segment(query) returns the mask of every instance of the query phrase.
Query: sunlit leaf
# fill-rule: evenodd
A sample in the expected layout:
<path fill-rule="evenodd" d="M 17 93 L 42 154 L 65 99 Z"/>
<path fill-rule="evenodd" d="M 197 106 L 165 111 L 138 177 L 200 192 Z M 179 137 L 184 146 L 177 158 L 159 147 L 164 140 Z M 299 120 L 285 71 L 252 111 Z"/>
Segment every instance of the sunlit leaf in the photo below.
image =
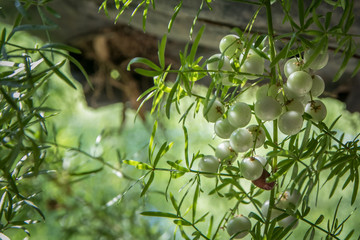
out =
<path fill-rule="evenodd" d="M 81 51 L 78 49 L 68 45 L 61 43 L 51 43 L 43 45 L 40 49 L 52 49 L 52 48 L 64 50 L 74 53 L 79 54 L 81 54 Z"/>
<path fill-rule="evenodd" d="M 154 167 L 156 167 L 156 166 L 161 158 L 162 157 L 172 148 L 173 144 L 173 142 L 172 142 L 168 144 L 166 143 L 168 142 L 164 142 L 160 148 L 153 162 Z"/>
<path fill-rule="evenodd" d="M 178 219 L 180 220 L 174 220 L 174 222 L 176 225 L 187 226 L 191 226 L 191 223 L 182 219 Z"/>
<path fill-rule="evenodd" d="M 135 72 L 141 75 L 148 77 L 153 77 L 158 76 L 163 72 L 161 71 L 157 71 L 147 70 L 139 68 L 134 69 Z"/>
<path fill-rule="evenodd" d="M 165 34 L 162 39 L 158 48 L 158 54 L 160 66 L 163 70 L 165 67 L 165 52 L 167 37 Z"/>
<path fill-rule="evenodd" d="M 137 169 L 146 170 L 150 170 L 154 168 L 150 165 L 146 163 L 140 162 L 133 160 L 123 160 L 123 163 L 126 164 L 136 167 Z"/>
<path fill-rule="evenodd" d="M 143 211 L 145 212 L 141 212 L 141 215 L 154 217 L 158 217 L 173 218 L 177 218 L 179 217 L 175 214 L 165 212 L 153 211 Z"/>
<path fill-rule="evenodd" d="M 195 56 L 199 45 L 200 40 L 205 29 L 205 26 L 202 26 L 198 32 L 196 37 L 192 45 L 189 56 L 188 55 L 188 60 L 189 62 L 193 62 L 195 60 Z"/>
<path fill-rule="evenodd" d="M 39 52 L 42 57 L 43 58 L 45 62 L 48 66 L 53 68 L 54 73 L 70 86 L 75 89 L 76 89 L 76 87 L 72 81 L 63 73 L 58 69 L 58 67 L 60 68 L 65 62 L 65 60 L 64 60 L 57 64 L 52 63 L 45 55 L 40 52 Z"/>
<path fill-rule="evenodd" d="M 145 6 L 143 12 L 143 22 L 142 26 L 144 33 L 146 30 L 146 23 L 148 11 L 150 3 L 150 0 L 146 0 L 142 1 L 145 2 Z"/>
<path fill-rule="evenodd" d="M 182 172 L 189 172 L 189 171 L 188 169 L 184 167 L 179 165 L 179 164 L 176 163 L 171 161 L 167 161 L 168 164 L 175 169 Z"/>
<path fill-rule="evenodd" d="M 146 192 L 147 192 L 154 179 L 155 174 L 153 170 L 152 172 L 151 170 L 149 178 L 142 191 L 140 195 L 140 197 L 144 196 Z"/>
<path fill-rule="evenodd" d="M 174 8 L 174 13 L 171 18 L 168 24 L 168 32 L 170 32 L 172 28 L 174 22 L 178 14 L 182 7 L 183 1 L 184 0 L 181 0 L 178 5 Z"/>
<path fill-rule="evenodd" d="M 141 63 L 139 64 L 143 64 L 149 67 L 154 70 L 161 72 L 161 68 L 154 63 L 150 60 L 146 58 L 140 57 L 136 57 L 132 59 L 131 60 L 128 64 L 127 66 L 127 70 L 130 71 L 130 67 L 131 65 L 137 63 L 135 64 Z"/>

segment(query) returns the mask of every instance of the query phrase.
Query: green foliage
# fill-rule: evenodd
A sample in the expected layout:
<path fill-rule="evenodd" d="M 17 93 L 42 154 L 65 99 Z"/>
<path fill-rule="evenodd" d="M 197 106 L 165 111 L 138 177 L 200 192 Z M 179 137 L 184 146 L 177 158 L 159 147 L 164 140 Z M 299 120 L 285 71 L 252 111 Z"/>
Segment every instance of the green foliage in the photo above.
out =
<path fill-rule="evenodd" d="M 306 226 L 304 239 L 313 239 L 323 237 L 327 239 L 349 239 L 354 233 L 355 229 L 350 229 L 347 233 L 343 233 L 344 225 L 354 212 L 355 208 L 341 221 L 338 217 L 341 199 L 338 202 L 333 218 L 312 210 L 311 205 L 319 201 L 334 198 L 336 192 L 346 190 L 351 192 L 348 205 L 353 206 L 357 199 L 359 184 L 359 157 L 358 134 L 347 140 L 335 129 L 341 116 L 329 117 L 319 123 L 310 112 L 303 114 L 303 119 L 306 123 L 300 132 L 290 136 L 278 132 L 278 121 L 261 121 L 255 113 L 256 123 L 265 131 L 266 139 L 263 149 L 259 150 L 253 148 L 242 153 L 242 157 L 254 156 L 260 152 L 266 156 L 266 162 L 270 167 L 268 174 L 261 178 L 262 184 L 276 182 L 275 186 L 268 189 L 259 187 L 244 181 L 239 163 L 231 165 L 220 163 L 219 171 L 214 173 L 198 171 L 194 166 L 202 156 L 209 154 L 193 149 L 196 153 L 189 157 L 189 137 L 188 128 L 202 109 L 205 117 L 217 98 L 225 107 L 225 113 L 234 102 L 243 101 L 260 81 L 269 80 L 271 86 L 279 88 L 276 95 L 287 96 L 284 89 L 285 83 L 281 70 L 283 61 L 295 57 L 305 62 L 301 69 L 314 68 L 319 55 L 327 53 L 330 42 L 336 42 L 335 53 L 342 54 L 342 63 L 334 76 L 333 81 L 338 81 L 344 72 L 349 61 L 358 50 L 354 40 L 360 36 L 350 32 L 354 19 L 354 1 L 313 1 L 306 3 L 302 1 L 265 1 L 234 1 L 259 6 L 244 31 L 237 30 L 239 41 L 243 43 L 243 49 L 238 49 L 245 57 L 253 51 L 263 59 L 270 61 L 268 69 L 262 74 L 248 73 L 241 70 L 247 58 L 233 60 L 231 70 L 223 70 L 224 60 L 218 64 L 218 70 L 209 70 L 205 67 L 215 61 L 202 61 L 203 57 L 196 57 L 197 48 L 205 27 L 200 29 L 192 44 L 190 53 L 187 45 L 184 51 L 179 53 L 181 65 L 178 70 L 164 64 L 163 55 L 166 37 L 159 43 L 159 60 L 160 66 L 147 60 L 135 58 L 129 65 L 128 70 L 133 63 L 143 63 L 153 70 L 135 69 L 136 72 L 154 79 L 154 86 L 145 92 L 140 98 L 143 102 L 153 100 L 151 113 L 155 113 L 158 119 L 163 118 L 163 112 L 169 119 L 177 117 L 171 114 L 175 108 L 183 127 L 185 143 L 183 159 L 166 160 L 166 165 L 159 167 L 154 164 L 144 168 L 142 163 L 128 161 L 131 165 L 140 166 L 146 172 L 144 176 L 149 176 L 141 194 L 146 190 L 149 194 L 156 172 L 169 172 L 169 180 L 164 192 L 165 199 L 170 199 L 174 211 L 145 211 L 142 215 L 172 219 L 183 239 L 217 239 L 221 234 L 218 229 L 225 228 L 230 217 L 245 211 L 255 224 L 250 233 L 253 239 L 286 239 L 293 234 L 295 222 L 285 227 L 275 225 L 290 215 Z M 300 190 L 302 203 L 298 210 L 281 209 L 276 206 L 282 191 L 287 189 Z M 228 203 L 228 209 L 220 214 L 211 209 L 201 214 L 198 205 L 206 197 L 213 196 Z M 272 21 L 272 12 L 275 7 L 282 8 L 284 15 L 283 23 L 287 25 L 292 32 L 276 35 Z M 268 34 L 257 33 L 253 26 L 261 9 L 266 11 Z M 269 198 L 272 211 L 282 211 L 278 217 L 271 220 L 271 209 L 265 217 L 261 208 L 263 199 Z M 197 80 L 210 77 L 209 86 L 205 92 L 198 92 Z M 169 23 L 169 32 L 184 2 L 180 1 L 174 9 L 174 14 Z M 332 15 L 335 10 L 342 12 L 340 21 L 332 21 Z M 155 128 L 150 141 L 151 157 L 154 151 Z M 203 6 L 204 0 L 190 29 L 191 38 L 195 23 Z M 319 9 L 330 6 L 333 10 L 321 15 Z M 166 77 L 171 74 L 176 75 L 176 82 L 166 81 Z M 220 79 L 224 76 L 229 76 L 230 87 Z M 180 189 L 171 184 L 176 181 L 185 183 Z M 215 183 L 208 184 L 206 177 L 215 177 Z M 328 197 L 322 194 L 326 188 L 331 189 Z M 254 107 L 252 98 L 247 101 L 253 111 Z M 359 69 L 358 64 L 351 74 L 355 76 Z M 309 55 L 303 58 L 302 53 L 310 49 Z M 179 200 L 174 195 L 174 191 L 180 191 Z M 257 82 L 250 83 L 249 79 L 259 78 Z M 132 3 L 127 0 L 122 9 Z M 293 9 L 297 9 L 297 17 L 293 16 Z M 167 138 L 159 152 L 167 145 Z M 280 45 L 282 50 L 278 51 L 275 47 Z M 326 218 L 327 224 L 322 224 Z"/>
<path fill-rule="evenodd" d="M 25 46 L 19 38 L 23 31 L 46 31 L 55 27 L 47 24 L 42 25 L 21 24 L 23 18 L 28 18 L 27 11 L 34 3 L 30 1 L 23 2 L 15 1 L 15 6 L 19 13 L 12 28 L 2 27 L 0 47 L 0 64 L 1 68 L 0 81 L 0 104 L 1 108 L 0 133 L 0 166 L 1 172 L 0 177 L 1 193 L 0 214 L 0 232 L 4 233 L 12 229 L 22 230 L 29 235 L 28 226 L 44 220 L 45 216 L 42 211 L 33 201 L 37 196 L 39 189 L 30 192 L 24 185 L 27 181 L 40 175 L 45 175 L 50 173 L 41 167 L 46 160 L 46 156 L 50 146 L 43 141 L 49 133 L 46 121 L 57 113 L 55 109 L 46 106 L 47 94 L 41 94 L 43 88 L 55 74 L 74 89 L 74 83 L 61 71 L 67 61 L 72 61 L 85 73 L 79 63 L 63 50 L 79 53 L 77 49 L 61 44 L 52 43 L 43 45 L 36 43 L 34 47 Z M 49 7 L 45 7 L 42 2 L 36 5 L 40 15 L 45 21 L 42 9 L 46 10 L 52 14 L 56 14 Z M 23 212 L 30 212 L 24 215 Z"/>
<path fill-rule="evenodd" d="M 57 12 L 46 5 L 47 1 L 14 1 L 14 6 L 19 12 L 12 28 L 2 28 L 0 40 L 0 104 L 1 108 L 0 177 L 0 237 L 30 235 L 29 229 L 37 233 L 45 230 L 30 226 L 46 219 L 51 228 L 50 236 L 57 235 L 61 239 L 88 237 L 170 239 L 169 228 L 174 230 L 173 238 L 194 239 L 217 239 L 230 238 L 223 230 L 234 215 L 241 214 L 248 216 L 253 226 L 248 236 L 254 239 L 287 239 L 294 235 L 297 240 L 300 235 L 305 239 L 349 239 L 360 233 L 351 223 L 359 198 L 359 156 L 358 135 L 341 133 L 348 124 L 359 132 L 358 117 L 333 110 L 339 105 L 327 100 L 329 113 L 324 121 L 318 121 L 308 112 L 301 115 L 305 123 L 298 133 L 288 136 L 279 132 L 279 120 L 264 121 L 255 114 L 255 96 L 261 82 L 267 80 L 271 87 L 278 87 L 275 93 L 286 101 L 285 84 L 281 69 L 283 60 L 297 56 L 301 61 L 303 51 L 312 50 L 302 69 L 310 67 L 317 61 L 317 57 L 328 50 L 329 42 L 336 42 L 335 53 L 341 53 L 343 60 L 333 80 L 339 80 L 357 49 L 354 39 L 360 37 L 350 32 L 354 19 L 354 1 L 312 1 L 308 3 L 301 1 L 233 1 L 243 4 L 250 4 L 257 7 L 245 29 L 235 29 L 240 45 L 234 54 L 244 54 L 233 58 L 231 70 L 223 68 L 225 60 L 219 61 L 215 70 L 209 70 L 207 65 L 215 62 L 196 55 L 205 27 L 200 28 L 192 42 L 179 55 L 181 65 L 178 70 L 165 64 L 166 35 L 160 39 L 157 64 L 145 58 L 134 58 L 128 65 L 129 71 L 134 63 L 144 65 L 133 70 L 139 74 L 153 78 L 155 85 L 140 95 L 141 107 L 148 101 L 152 101 L 151 115 L 145 124 L 127 123 L 127 130 L 119 135 L 112 119 L 115 108 L 103 109 L 96 113 L 68 102 L 80 98 L 69 97 L 77 86 L 64 69 L 70 61 L 87 77 L 85 70 L 68 52 L 79 54 L 78 50 L 60 43 L 34 44 L 27 46 L 15 39 L 25 31 L 46 31 L 50 41 L 49 30 L 56 28 L 47 14 L 58 17 Z M 202 171 L 196 166 L 204 156 L 213 155 L 219 142 L 223 140 L 213 135 L 213 125 L 205 120 L 218 99 L 224 107 L 223 117 L 227 117 L 227 110 L 236 102 L 244 102 L 250 106 L 253 117 L 251 122 L 264 131 L 265 141 L 263 147 L 255 148 L 257 139 L 249 150 L 237 154 L 243 157 L 265 156 L 263 175 L 253 182 L 245 180 L 239 160 L 232 164 L 221 161 L 217 172 Z M 145 32 L 149 9 L 155 9 L 155 0 L 113 0 L 118 12 L 115 23 L 123 12 L 133 7 L 131 18 L 142 8 L 143 28 Z M 275 36 L 272 12 L 275 7 L 281 8 L 284 13 L 283 22 L 293 31 Z M 244 62 L 254 54 L 259 56 L 260 61 L 270 61 L 263 73 L 243 71 Z M 266 10 L 268 33 L 259 33 L 253 28 L 261 10 Z M 22 24 L 22 18 L 28 18 L 27 10 L 34 6 L 38 11 L 42 25 Z M 299 204 L 290 202 L 287 207 L 281 206 L 282 200 L 288 198 L 284 190 L 300 192 Z M 191 39 L 198 18 L 205 5 L 211 10 L 211 0 L 202 0 L 189 32 Z M 319 10 L 325 5 L 342 12 L 340 21 L 332 21 L 332 10 L 321 15 Z M 174 6 L 174 13 L 168 24 L 169 33 L 184 3 L 179 0 Z M 155 219 L 168 219 L 174 226 L 155 227 Z M 279 224 L 290 216 L 297 220 L 285 226 Z M 269 200 L 269 209 L 266 214 L 262 208 L 264 200 Z M 107 0 L 99 7 L 108 15 Z M 200 79 L 210 82 L 206 88 L 199 86 Z M 167 81 L 168 75 L 174 75 L 175 82 Z M 358 63 L 353 72 L 354 76 L 360 68 Z M 57 97 L 61 98 L 62 105 L 55 101 Z M 52 120 L 62 110 L 58 120 Z M 255 140 L 260 136 L 260 132 L 255 132 Z M 301 222 L 295 231 L 296 221 Z M 149 222 L 140 216 L 148 216 Z M 280 52 L 275 46 L 281 45 Z M 294 18 L 294 8 L 298 14 Z M 341 192 L 345 197 L 338 198 Z M 226 54 L 220 53 L 220 59 Z M 149 121 L 153 128 L 148 128 Z"/>

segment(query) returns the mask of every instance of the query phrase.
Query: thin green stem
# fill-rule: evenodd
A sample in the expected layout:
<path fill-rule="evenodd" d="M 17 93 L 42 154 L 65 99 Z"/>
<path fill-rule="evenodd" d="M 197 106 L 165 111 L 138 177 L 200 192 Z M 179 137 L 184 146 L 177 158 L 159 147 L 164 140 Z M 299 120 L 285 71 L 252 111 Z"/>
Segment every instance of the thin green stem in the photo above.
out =
<path fill-rule="evenodd" d="M 131 180 L 135 180 L 134 179 L 126 175 L 118 168 L 107 162 L 101 157 L 97 157 L 93 156 L 87 152 L 80 149 L 81 148 L 76 148 L 59 144 L 55 142 L 44 142 L 47 144 L 53 145 L 53 146 L 76 152 L 92 159 L 98 161 L 104 165 L 115 171 L 119 173 L 127 179 Z"/>
<path fill-rule="evenodd" d="M 278 126 L 276 118 L 273 122 L 273 142 L 277 147 L 278 143 Z M 277 161 L 278 163 L 277 155 L 275 155 L 272 160 L 272 170 L 274 173 L 277 169 Z M 277 152 L 278 150 L 278 148 L 276 147 L 273 148 L 274 152 Z"/>
<path fill-rule="evenodd" d="M 195 225 L 195 224 L 192 223 L 181 216 L 180 215 L 180 219 L 186 222 L 186 223 L 191 225 L 204 239 L 210 240 L 207 236 L 202 233 Z"/>
<path fill-rule="evenodd" d="M 270 54 L 270 62 L 271 62 L 275 59 L 276 51 L 275 53 L 274 35 L 274 31 L 273 27 L 272 16 L 271 5 L 270 0 L 265 0 L 264 3 L 265 3 L 267 20 L 268 34 L 268 38 Z M 276 84 L 276 70 L 274 65 L 272 68 L 271 66 L 271 84 Z"/>
<path fill-rule="evenodd" d="M 340 240 L 340 238 L 339 238 L 333 234 L 327 231 L 321 227 L 320 227 L 317 225 L 304 218 L 300 217 L 300 221 L 301 220 L 306 223 L 319 230 L 325 233 L 329 236 L 330 236 L 335 239 Z"/>
<path fill-rule="evenodd" d="M 191 169 L 187 172 L 198 174 L 202 174 L 218 176 L 234 177 L 238 177 L 238 175 L 229 174 L 225 173 L 219 173 L 207 172 L 199 171 Z M 155 171 L 159 171 L 176 172 L 182 172 L 180 171 L 175 169 L 163 168 L 153 168 L 155 169 L 151 169 Z"/>
<path fill-rule="evenodd" d="M 270 62 L 271 62 L 275 59 L 276 55 L 274 39 L 274 32 L 272 18 L 272 13 L 270 0 L 264 0 L 264 2 L 266 9 L 267 22 L 268 30 L 268 37 L 270 56 Z M 269 207 L 267 215 L 265 221 L 264 236 L 266 236 L 267 235 L 270 223 L 271 215 L 271 210 L 274 205 L 275 201 L 275 188 L 273 188 L 270 193 Z M 278 138 L 277 120 L 273 120 L 273 141 L 277 146 Z M 270 75 L 271 79 L 270 80 L 271 84 L 276 84 L 277 82 L 276 70 L 276 66 L 272 66 L 270 70 Z M 272 166 L 273 171 L 275 171 L 277 167 L 277 158 L 276 155 L 273 159 Z M 277 151 L 276 147 L 273 151 Z"/>
<path fill-rule="evenodd" d="M 348 150 L 350 150 L 345 144 L 338 139 L 330 132 L 328 130 L 321 127 L 320 128 L 320 124 L 313 121 L 311 121 L 311 123 L 327 135 L 333 140 L 335 141 L 345 149 Z"/>
<path fill-rule="evenodd" d="M 243 188 L 240 183 L 235 185 L 233 186 L 235 186 L 245 194 L 248 199 L 249 199 L 260 215 L 262 215 L 262 213 L 260 209 L 257 205 L 253 199 L 254 198 L 250 196 Z"/>
<path fill-rule="evenodd" d="M 266 236 L 268 232 L 269 227 L 271 219 L 271 215 L 272 209 L 275 204 L 275 188 L 273 188 L 270 193 L 269 207 L 268 208 L 267 216 L 262 216 L 265 217 L 266 217 L 265 222 L 264 232 L 264 236 Z"/>

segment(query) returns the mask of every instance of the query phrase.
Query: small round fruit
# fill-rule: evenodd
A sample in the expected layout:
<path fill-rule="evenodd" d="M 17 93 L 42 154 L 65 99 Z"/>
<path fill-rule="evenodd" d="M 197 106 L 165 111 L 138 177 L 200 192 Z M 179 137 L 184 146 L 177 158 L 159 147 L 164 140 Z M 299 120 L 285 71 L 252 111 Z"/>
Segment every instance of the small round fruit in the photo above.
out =
<path fill-rule="evenodd" d="M 242 160 L 240 164 L 240 168 L 242 175 L 245 179 L 251 180 L 255 180 L 261 177 L 263 170 L 264 169 L 262 164 L 260 161 L 253 157 L 247 157 Z"/>
<path fill-rule="evenodd" d="M 257 155 L 253 156 L 253 158 L 254 158 L 260 162 L 263 166 L 263 167 L 267 166 L 267 159 L 265 157 Z"/>
<path fill-rule="evenodd" d="M 301 198 L 301 194 L 295 189 L 291 190 L 287 190 L 283 193 L 280 196 L 280 198 L 277 204 L 278 207 L 284 209 L 293 209 L 297 208 L 300 202 Z"/>
<path fill-rule="evenodd" d="M 311 62 L 309 67 L 314 70 L 318 70 L 321 69 L 327 65 L 329 56 L 327 51 L 323 51 Z M 314 50 L 310 49 L 306 51 L 305 50 L 304 57 L 305 62 L 309 61 L 310 57 L 314 54 Z"/>
<path fill-rule="evenodd" d="M 286 97 L 286 99 L 290 100 L 293 99 L 298 99 L 302 97 L 302 96 L 297 93 L 293 91 L 285 84 L 283 86 L 284 93 Z"/>
<path fill-rule="evenodd" d="M 215 100 L 206 114 L 205 117 L 209 122 L 216 122 L 224 113 L 224 106 L 220 101 L 216 100 Z"/>
<path fill-rule="evenodd" d="M 208 62 L 206 66 L 207 68 L 207 70 L 212 71 L 222 70 L 231 71 L 232 69 L 229 59 L 227 57 L 223 56 L 220 54 L 215 54 L 210 57 L 209 58 L 207 61 Z"/>
<path fill-rule="evenodd" d="M 292 216 L 287 216 L 289 217 L 286 217 L 278 221 L 278 225 L 281 227 L 286 228 L 292 224 L 294 223 L 294 226 L 293 224 L 292 229 L 295 229 L 298 225 L 298 221 L 299 223 L 298 219 Z M 296 223 L 293 222 L 297 221 L 296 222 Z"/>
<path fill-rule="evenodd" d="M 311 90 L 310 91 L 312 97 L 317 97 L 321 95 L 324 92 L 325 88 L 325 83 L 321 76 L 317 75 L 313 75 L 315 76 L 312 76 L 313 81 Z"/>
<path fill-rule="evenodd" d="M 259 148 L 260 147 L 264 144 L 266 136 L 264 130 L 258 125 L 251 125 L 246 128 L 250 131 L 251 135 L 252 133 L 253 141 L 253 147 L 255 143 L 255 148 Z"/>
<path fill-rule="evenodd" d="M 200 159 L 198 166 L 199 171 L 204 172 L 217 173 L 219 165 L 219 161 L 218 160 L 215 156 L 210 155 L 206 155 Z M 210 177 L 208 178 L 214 177 L 217 175 L 211 174 L 204 174 L 205 177 Z"/>
<path fill-rule="evenodd" d="M 267 171 L 269 168 L 269 164 L 267 164 L 267 160 L 266 157 L 258 155 L 254 155 L 256 156 L 253 156 L 253 158 L 257 159 L 262 165 Z"/>
<path fill-rule="evenodd" d="M 221 79 L 228 78 L 229 78 L 229 73 L 220 72 L 223 71 L 233 71 L 232 67 L 229 60 L 226 56 L 222 56 L 221 54 L 213 54 L 207 61 L 207 70 L 208 70 L 211 77 L 216 81 L 220 79 L 222 82 L 223 80 Z"/>
<path fill-rule="evenodd" d="M 278 102 L 273 98 L 269 96 L 265 96 L 256 102 L 254 107 L 255 115 L 260 119 L 264 121 L 269 121 L 273 120 L 279 116 L 282 110 L 280 103 Z"/>
<path fill-rule="evenodd" d="M 235 161 L 238 156 L 238 155 L 232 148 L 229 141 L 225 141 L 223 142 L 222 142 L 216 147 L 215 152 L 215 156 L 223 162 L 229 165 L 230 165 Z"/>
<path fill-rule="evenodd" d="M 279 124 L 278 122 L 279 129 L 283 134 L 288 135 L 293 135 L 299 133 L 302 128 L 303 124 L 303 120 L 302 116 L 299 112 L 293 111 L 289 111 L 284 113 L 279 117 Z"/>
<path fill-rule="evenodd" d="M 240 239 L 244 237 L 248 234 L 251 229 L 251 224 L 250 220 L 246 217 L 242 215 L 238 215 L 240 216 L 236 216 L 228 221 L 226 228 L 228 233 L 231 236 L 236 235 L 232 238 L 236 239 Z"/>
<path fill-rule="evenodd" d="M 268 200 L 266 200 L 263 204 L 261 208 L 262 213 L 265 218 L 267 217 L 270 204 L 270 201 Z M 273 219 L 281 215 L 282 213 L 282 211 L 272 208 L 271 213 L 270 219 L 272 220 Z"/>
<path fill-rule="evenodd" d="M 305 107 L 305 112 L 309 114 L 312 118 L 313 121 L 318 122 L 324 120 L 327 114 L 327 110 L 325 105 L 319 100 L 312 100 L 314 101 L 310 101 Z"/>
<path fill-rule="evenodd" d="M 221 53 L 230 58 L 234 57 L 238 51 L 240 54 L 240 52 L 242 48 L 242 43 L 240 39 L 237 35 L 231 34 L 224 36 L 221 40 L 219 44 L 219 48 Z"/>
<path fill-rule="evenodd" d="M 222 84 L 222 85 L 227 86 L 233 86 L 234 84 L 235 83 L 231 82 L 230 78 L 231 80 L 231 76 L 233 80 L 235 78 L 232 76 L 229 75 L 231 74 L 222 74 L 219 79 L 220 79 L 220 80 Z"/>
<path fill-rule="evenodd" d="M 291 73 L 287 80 L 287 83 L 286 83 L 290 90 L 301 96 L 305 95 L 307 93 L 311 90 L 313 79 L 312 81 L 311 75 L 304 71 L 298 71 Z"/>
<path fill-rule="evenodd" d="M 213 55 L 208 58 L 206 66 L 207 70 L 212 71 L 220 69 L 220 63 L 219 63 L 221 58 L 221 54 L 215 54 Z M 213 74 L 211 71 L 210 74 Z"/>
<path fill-rule="evenodd" d="M 287 100 L 284 104 L 284 108 L 282 109 L 286 110 L 283 112 L 290 111 L 295 111 L 302 115 L 304 112 L 305 111 L 303 103 L 300 100 L 296 99 L 290 99 L 292 100 Z"/>
<path fill-rule="evenodd" d="M 231 134 L 230 139 L 230 144 L 233 150 L 234 150 L 237 152 L 245 152 L 249 150 L 249 149 L 253 147 L 253 138 L 250 132 L 246 129 L 242 128 L 238 128 Z"/>
<path fill-rule="evenodd" d="M 228 139 L 233 131 L 235 130 L 235 126 L 234 128 L 229 122 L 228 119 L 226 119 L 222 118 L 222 119 L 217 120 L 214 125 L 214 130 L 217 136 L 224 139 Z"/>
<path fill-rule="evenodd" d="M 267 96 L 268 96 L 269 84 L 265 84 L 261 86 L 260 86 L 256 92 L 256 100 L 260 100 L 262 97 Z"/>
<path fill-rule="evenodd" d="M 268 91 L 267 95 L 274 98 L 277 98 L 279 94 L 280 87 L 278 85 L 274 84 L 272 85 L 270 85 Z"/>
<path fill-rule="evenodd" d="M 243 64 L 240 67 L 240 72 L 258 75 L 262 75 L 264 72 L 264 68 L 265 60 L 254 52 L 255 53 L 250 53 L 250 50 L 249 53 Z M 254 80 L 258 78 L 259 78 L 259 76 L 249 75 L 244 75 L 244 77 L 250 80 Z M 241 60 L 240 63 L 241 65 Z"/>
<path fill-rule="evenodd" d="M 272 85 L 270 85 L 267 83 L 258 88 L 258 90 L 256 92 L 256 100 L 260 100 L 261 98 L 265 96 L 269 96 L 275 98 L 277 98 L 279 94 L 280 87 L 274 84 Z"/>
<path fill-rule="evenodd" d="M 300 59 L 296 58 L 292 58 L 288 60 L 287 61 L 284 66 L 284 73 L 286 77 L 288 77 L 294 72 L 298 71 L 303 70 L 302 67 L 304 64 L 304 62 Z"/>
<path fill-rule="evenodd" d="M 303 96 L 296 99 L 298 100 L 304 105 L 304 109 L 305 111 L 305 107 L 307 103 L 311 100 L 311 98 L 310 94 L 307 94 Z"/>
<path fill-rule="evenodd" d="M 249 106 L 245 103 L 241 102 L 237 102 L 232 106 L 231 107 L 228 112 L 227 117 L 228 120 L 231 125 L 237 128 L 245 127 L 250 121 L 251 119 L 251 110 Z"/>

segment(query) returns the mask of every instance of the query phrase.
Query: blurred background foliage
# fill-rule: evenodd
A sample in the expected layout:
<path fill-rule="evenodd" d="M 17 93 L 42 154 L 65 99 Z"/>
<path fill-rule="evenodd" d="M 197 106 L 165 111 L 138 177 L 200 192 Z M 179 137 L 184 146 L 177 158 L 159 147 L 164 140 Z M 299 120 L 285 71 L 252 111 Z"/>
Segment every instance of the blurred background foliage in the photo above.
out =
<path fill-rule="evenodd" d="M 142 159 L 141 146 L 146 146 L 150 134 L 147 130 L 146 124 L 139 121 L 134 122 L 134 112 L 128 112 L 128 120 L 124 129 L 120 130 L 123 105 L 121 103 L 95 110 L 88 108 L 80 84 L 75 83 L 77 89 L 71 88 L 61 79 L 53 75 L 50 79 L 37 90 L 33 96 L 33 101 L 38 104 L 46 99 L 44 106 L 54 110 L 54 116 L 49 118 L 46 124 L 49 133 L 40 137 L 44 145 L 50 146 L 46 154 L 46 160 L 41 164 L 41 169 L 46 169 L 47 173 L 18 183 L 23 195 L 27 196 L 36 193 L 32 200 L 46 217 L 45 223 L 34 211 L 23 211 L 17 215 L 17 220 L 32 218 L 39 218 L 41 223 L 28 227 L 31 237 L 35 239 L 96 239 L 160 239 L 166 231 L 136 214 L 146 204 L 139 201 L 135 193 L 130 192 L 123 200 L 127 204 L 117 204 L 122 194 L 132 183 L 128 180 L 135 177 L 130 170 L 125 177 L 120 170 L 121 166 L 121 158 L 126 153 Z M 20 44 L 24 47 L 32 47 L 43 44 L 42 41 L 24 32 L 13 35 L 12 44 Z M 28 237 L 25 233 L 16 229 L 6 230 L 6 235 L 12 239 L 22 239 Z M 70 69 L 68 65 L 61 70 L 70 77 Z M 6 28 L 10 32 L 12 27 L 6 26 L 0 26 Z"/>
<path fill-rule="evenodd" d="M 42 102 L 47 95 L 44 106 L 55 109 L 55 115 L 47 120 L 48 135 L 42 137 L 43 143 L 52 147 L 47 151 L 46 160 L 40 168 L 49 170 L 47 174 L 40 175 L 22 182 L 21 186 L 28 194 L 37 193 L 33 201 L 41 210 L 47 219 L 28 227 L 32 239 L 172 239 L 174 226 L 169 220 L 143 217 L 139 213 L 145 210 L 173 211 L 166 208 L 164 193 L 161 189 L 165 189 L 169 177 L 168 173 L 157 174 L 153 185 L 150 189 L 151 197 L 139 198 L 139 194 L 144 183 L 136 180 L 143 175 L 132 167 L 122 164 L 123 158 L 146 162 L 147 156 L 147 148 L 152 129 L 154 118 L 147 113 L 144 121 L 135 117 L 135 110 L 127 108 L 123 117 L 124 103 L 118 103 L 95 109 L 88 107 L 80 84 L 75 83 L 77 89 L 73 89 L 54 75 L 34 94 L 34 101 Z M 199 151 L 212 154 L 213 150 L 209 145 L 216 146 L 221 140 L 213 136 L 213 124 L 208 123 L 198 115 L 188 126 L 190 155 Z M 360 131 L 360 114 L 347 112 L 343 103 L 333 99 L 323 99 L 330 110 L 325 122 L 330 124 L 340 115 L 342 115 L 335 128 L 341 133 L 345 133 L 345 139 L 353 139 Z M 168 119 L 161 114 L 157 118 L 159 125 L 156 136 L 159 144 L 169 140 L 175 143 L 173 148 L 166 155 L 162 161 L 168 159 L 183 159 L 183 132 L 178 122 L 179 116 Z M 326 219 L 331 219 L 340 198 L 345 206 L 350 206 L 351 188 L 337 193 L 328 200 L 329 189 L 320 189 L 320 197 L 316 206 L 314 201 L 311 207 L 315 217 L 324 214 Z M 201 194 L 199 211 L 204 213 L 210 209 L 215 216 L 221 216 L 221 213 L 231 205 L 224 199 Z M 13 43 L 20 43 L 24 46 L 32 47 L 37 44 L 42 44 L 41 40 L 22 32 L 13 37 Z M 192 176 L 185 175 L 176 185 L 171 185 L 176 192 L 172 192 L 176 199 L 183 195 L 183 188 Z M 354 236 L 360 235 L 358 224 L 359 214 L 356 210 L 344 230 L 345 234 L 352 228 L 356 229 Z M 28 235 L 15 229 L 5 233 L 12 239 L 25 239 Z M 301 223 L 290 239 L 297 239 L 297 233 L 303 233 L 309 227 Z M 214 179 L 208 179 L 203 190 L 206 194 L 214 184 Z M 350 212 L 355 209 L 342 209 L 340 204 L 339 218 L 344 219 L 348 216 L 341 214 Z M 251 102 L 254 95 L 250 91 L 242 96 L 246 102 Z M 181 105 L 185 110 L 192 101 L 190 97 Z M 67 64 L 63 70 L 70 77 L 70 68 Z M 199 87 L 197 91 L 206 93 L 206 87 Z M 246 214 L 252 210 L 240 206 Z M 23 211 L 23 215 L 33 214 L 33 212 Z M 360 202 L 359 197 L 353 206 L 358 206 Z M 203 229 L 207 228 L 208 223 L 203 223 Z M 19 218 L 29 218 L 20 214 Z M 171 114 L 175 116 L 177 114 L 174 110 Z"/>

